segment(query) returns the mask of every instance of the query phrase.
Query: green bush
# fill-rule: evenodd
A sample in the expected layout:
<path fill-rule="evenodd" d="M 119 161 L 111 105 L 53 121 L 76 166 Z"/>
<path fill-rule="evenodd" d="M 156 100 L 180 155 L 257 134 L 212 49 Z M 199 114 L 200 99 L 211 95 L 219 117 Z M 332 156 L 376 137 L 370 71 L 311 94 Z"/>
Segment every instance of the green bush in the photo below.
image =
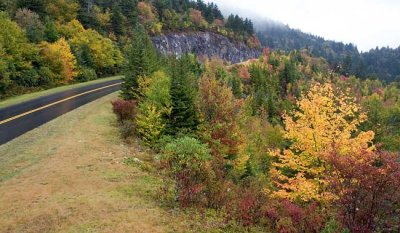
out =
<path fill-rule="evenodd" d="M 95 70 L 91 68 L 83 68 L 79 73 L 79 75 L 73 80 L 80 82 L 84 82 L 97 79 L 98 77 Z"/>
<path fill-rule="evenodd" d="M 38 85 L 41 86 L 45 86 L 52 85 L 54 80 L 56 79 L 56 75 L 46 66 L 42 66 L 39 70 L 38 72 L 39 76 Z"/>
<path fill-rule="evenodd" d="M 211 170 L 208 162 L 211 158 L 209 150 L 206 146 L 196 139 L 187 137 L 177 139 L 172 142 L 167 144 L 163 150 L 162 154 L 159 158 L 165 169 L 169 171 L 171 176 L 175 179 L 176 185 L 175 183 L 176 198 L 179 202 L 181 207 L 184 207 L 192 205 L 200 205 L 206 202 L 205 191 L 207 182 L 211 174 Z"/>
<path fill-rule="evenodd" d="M 37 86 L 39 78 L 39 76 L 37 72 L 33 69 L 25 69 L 27 70 L 23 70 L 20 74 L 20 77 L 14 79 L 14 81 L 17 85 L 25 87 L 33 87 Z"/>

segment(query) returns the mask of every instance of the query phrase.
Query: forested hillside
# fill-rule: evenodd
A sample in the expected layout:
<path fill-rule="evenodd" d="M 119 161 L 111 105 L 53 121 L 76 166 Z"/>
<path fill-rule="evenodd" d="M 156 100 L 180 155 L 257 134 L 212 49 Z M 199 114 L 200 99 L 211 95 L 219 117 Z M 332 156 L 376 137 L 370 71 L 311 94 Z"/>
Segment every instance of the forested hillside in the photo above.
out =
<path fill-rule="evenodd" d="M 235 41 L 242 42 L 253 48 L 259 46 L 259 42 L 253 34 L 253 26 L 251 21 L 237 16 L 230 16 L 225 20 L 215 3 L 207 4 L 202 1 L 190 1 L 160 0 L 148 1 L 126 0 L 115 1 L 107 0 L 24 0 L 0 0 L 0 59 L 0 98 L 73 82 L 85 81 L 119 73 L 124 69 L 125 49 L 140 28 L 144 28 L 144 32 L 154 36 L 169 32 L 209 31 L 223 35 Z"/>
<path fill-rule="evenodd" d="M 327 40 L 321 37 L 305 33 L 299 30 L 290 28 L 291 27 L 276 22 L 264 21 L 259 21 L 256 28 L 257 34 L 263 46 L 275 49 L 281 49 L 285 51 L 307 49 L 313 56 L 326 58 L 333 69 L 342 74 L 347 76 L 352 75 L 362 78 L 377 78 L 388 83 L 395 81 L 400 81 L 400 48 L 395 49 L 387 48 L 378 48 L 365 52 L 360 53 L 355 45 Z"/>

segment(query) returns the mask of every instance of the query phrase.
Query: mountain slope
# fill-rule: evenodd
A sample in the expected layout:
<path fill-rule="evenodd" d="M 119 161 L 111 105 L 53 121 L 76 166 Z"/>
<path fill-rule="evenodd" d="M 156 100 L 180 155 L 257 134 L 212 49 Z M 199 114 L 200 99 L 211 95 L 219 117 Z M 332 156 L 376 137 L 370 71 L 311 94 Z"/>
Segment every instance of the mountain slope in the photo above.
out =
<path fill-rule="evenodd" d="M 400 48 L 395 49 L 387 48 L 377 48 L 366 52 L 360 53 L 356 46 L 352 44 L 347 44 L 330 40 L 326 40 L 321 37 L 305 33 L 297 29 L 293 29 L 286 25 L 270 21 L 259 21 L 256 25 L 257 36 L 261 40 L 262 45 L 274 49 L 279 49 L 287 51 L 306 49 L 314 56 L 323 57 L 329 62 L 334 69 L 344 75 L 354 75 L 363 78 L 378 78 L 387 82 L 395 81 L 399 81 L 400 70 L 399 66 L 400 62 Z"/>

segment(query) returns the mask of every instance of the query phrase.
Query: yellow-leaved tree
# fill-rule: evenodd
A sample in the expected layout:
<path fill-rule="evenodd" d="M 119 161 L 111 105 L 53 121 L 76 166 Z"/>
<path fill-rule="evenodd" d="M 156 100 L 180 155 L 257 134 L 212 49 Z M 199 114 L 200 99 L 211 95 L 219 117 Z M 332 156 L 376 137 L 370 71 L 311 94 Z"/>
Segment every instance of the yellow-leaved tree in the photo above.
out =
<path fill-rule="evenodd" d="M 140 137 L 148 145 L 153 147 L 165 131 L 167 122 L 166 121 L 171 111 L 171 98 L 169 89 L 171 80 L 169 76 L 164 71 L 158 71 L 149 77 L 143 77 L 139 78 L 139 91 L 140 95 L 138 99 L 139 100 L 138 111 L 136 117 L 136 130 Z"/>
<path fill-rule="evenodd" d="M 326 171 L 330 166 L 326 162 L 326 158 L 334 151 L 343 156 L 356 156 L 358 151 L 375 149 L 372 143 L 375 134 L 372 131 L 364 132 L 358 130 L 358 126 L 367 119 L 366 114 L 361 111 L 360 107 L 356 102 L 354 98 L 337 89 L 330 83 L 322 84 L 316 83 L 310 89 L 297 103 L 298 110 L 289 115 L 285 114 L 283 117 L 285 125 L 285 138 L 292 143 L 289 148 L 282 151 L 271 151 L 271 153 L 279 159 L 274 165 L 271 174 L 278 189 L 273 194 L 274 197 L 285 198 L 295 201 L 306 202 L 314 200 L 321 201 L 329 201 L 335 197 L 327 190 Z"/>
<path fill-rule="evenodd" d="M 92 29 L 88 29 L 83 31 L 80 31 L 72 37 L 69 41 L 72 47 L 77 54 L 81 54 L 88 50 L 89 55 L 90 59 L 94 66 L 97 72 L 102 73 L 111 73 L 118 67 L 122 65 L 123 61 L 123 57 L 121 52 L 118 47 L 114 42 L 109 39 L 104 37 L 96 31 Z M 77 24 L 76 30 L 80 30 Z"/>
<path fill-rule="evenodd" d="M 53 43 L 42 42 L 40 46 L 41 48 L 41 54 L 44 60 L 54 74 L 59 74 L 54 78 L 58 80 L 52 80 L 56 83 L 65 83 L 70 81 L 74 79 L 77 75 L 76 66 L 77 61 L 71 50 L 70 46 L 64 38 L 62 38 L 57 41 Z"/>

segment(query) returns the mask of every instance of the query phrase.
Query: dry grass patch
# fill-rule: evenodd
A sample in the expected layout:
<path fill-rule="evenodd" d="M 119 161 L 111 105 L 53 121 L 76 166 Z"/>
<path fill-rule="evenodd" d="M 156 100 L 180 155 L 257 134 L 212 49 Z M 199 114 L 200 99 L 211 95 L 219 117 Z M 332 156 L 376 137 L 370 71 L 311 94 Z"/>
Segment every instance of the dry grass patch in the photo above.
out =
<path fill-rule="evenodd" d="M 169 211 L 161 207 L 160 202 L 157 198 L 157 192 L 161 184 L 161 179 L 151 172 L 146 171 L 137 166 L 128 166 L 123 161 L 132 156 L 146 158 L 146 153 L 134 146 L 128 146 L 121 142 L 110 103 L 118 94 L 114 93 L 82 107 L 58 118 L 0 147 L 0 232 L 179 232 L 188 231 L 188 219 L 178 211 L 173 210 Z"/>

